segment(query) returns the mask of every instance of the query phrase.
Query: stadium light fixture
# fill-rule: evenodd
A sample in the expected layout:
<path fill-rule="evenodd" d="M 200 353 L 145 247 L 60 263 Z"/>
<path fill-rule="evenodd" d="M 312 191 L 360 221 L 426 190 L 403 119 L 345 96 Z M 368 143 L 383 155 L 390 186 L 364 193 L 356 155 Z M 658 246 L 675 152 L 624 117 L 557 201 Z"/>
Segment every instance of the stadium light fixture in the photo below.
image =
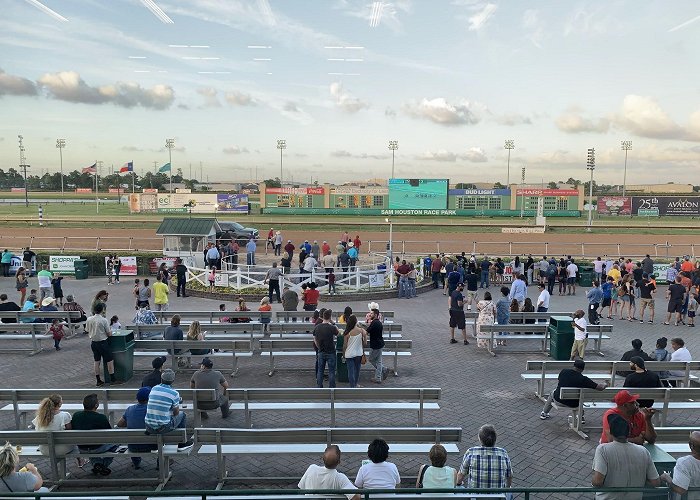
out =
<path fill-rule="evenodd" d="M 171 194 L 172 192 L 172 170 L 173 172 L 172 165 L 172 150 L 175 146 L 175 142 L 174 139 L 166 139 L 165 147 L 167 148 L 169 152 L 170 178 L 170 186 L 169 190 Z"/>
<path fill-rule="evenodd" d="M 282 186 L 283 172 L 283 150 L 287 148 L 286 140 L 282 139 L 283 140 L 277 140 L 277 147 L 280 151 L 280 187 Z"/>
<path fill-rule="evenodd" d="M 388 147 L 392 152 L 392 163 L 391 178 L 394 178 L 395 155 L 395 151 L 398 150 L 398 141 L 396 140 L 390 140 L 389 143 Z"/>
<path fill-rule="evenodd" d="M 626 194 L 626 179 L 627 165 L 628 151 L 632 150 L 632 141 L 628 140 L 624 140 L 626 141 L 621 141 L 621 148 L 625 153 L 625 158 L 623 178 L 623 187 L 622 196 L 624 197 Z"/>
<path fill-rule="evenodd" d="M 592 224 L 593 192 L 593 173 L 595 169 L 595 149 L 590 147 L 587 151 L 587 168 L 590 172 L 589 197 L 588 224 L 587 231 L 590 233 Z"/>
<path fill-rule="evenodd" d="M 66 147 L 66 143 L 65 139 L 57 139 L 56 144 L 56 148 L 59 148 L 60 162 L 61 187 L 62 200 L 65 197 L 64 188 L 63 165 L 62 162 L 62 149 Z"/>
<path fill-rule="evenodd" d="M 509 173 L 509 167 L 511 152 L 512 149 L 515 149 L 514 140 L 505 140 L 504 149 L 508 150 L 507 171 L 507 186 L 510 186 Z"/>

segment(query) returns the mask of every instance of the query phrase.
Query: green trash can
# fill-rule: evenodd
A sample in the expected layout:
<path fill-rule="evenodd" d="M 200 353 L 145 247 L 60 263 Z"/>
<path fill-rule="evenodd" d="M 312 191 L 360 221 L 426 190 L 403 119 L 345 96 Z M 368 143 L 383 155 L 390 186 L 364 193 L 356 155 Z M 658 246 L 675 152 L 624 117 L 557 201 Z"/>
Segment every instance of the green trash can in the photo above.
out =
<path fill-rule="evenodd" d="M 578 282 L 580 286 L 585 287 L 591 287 L 595 278 L 595 273 L 593 265 L 583 264 L 579 266 L 579 271 Z"/>
<path fill-rule="evenodd" d="M 129 330 L 116 330 L 108 340 L 112 353 L 114 361 L 114 370 L 116 381 L 127 382 L 133 377 L 133 365 L 135 344 L 133 331 Z M 110 378 L 108 372 L 106 363 L 103 363 L 105 382 L 109 382 Z"/>
<path fill-rule="evenodd" d="M 344 337 L 342 334 L 337 336 L 336 347 L 336 382 L 342 382 L 347 383 L 349 380 L 348 375 L 347 364 L 343 356 L 343 349 Z"/>
<path fill-rule="evenodd" d="M 89 265 L 87 259 L 78 259 L 74 261 L 75 279 L 78 280 L 83 280 L 88 278 L 89 274 Z"/>
<path fill-rule="evenodd" d="M 549 356 L 556 360 L 564 361 L 570 359 L 571 351 L 574 340 L 574 332 L 572 324 L 574 318 L 567 316 L 551 316 L 548 331 L 550 339 L 550 343 Z"/>

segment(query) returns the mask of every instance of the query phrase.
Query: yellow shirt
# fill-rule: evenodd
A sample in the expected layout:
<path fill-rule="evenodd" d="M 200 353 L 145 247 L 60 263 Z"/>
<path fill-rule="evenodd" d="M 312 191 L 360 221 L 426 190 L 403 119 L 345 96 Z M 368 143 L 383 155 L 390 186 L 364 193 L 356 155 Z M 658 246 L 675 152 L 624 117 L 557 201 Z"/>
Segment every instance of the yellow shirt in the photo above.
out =
<path fill-rule="evenodd" d="M 155 304 L 168 304 L 168 295 L 169 291 L 168 287 L 165 283 L 161 282 L 156 282 L 153 286 Z"/>
<path fill-rule="evenodd" d="M 621 278 L 621 274 L 619 270 L 615 268 L 612 268 L 607 274 L 608 276 L 612 276 L 615 281 L 616 285 L 619 282 Z"/>

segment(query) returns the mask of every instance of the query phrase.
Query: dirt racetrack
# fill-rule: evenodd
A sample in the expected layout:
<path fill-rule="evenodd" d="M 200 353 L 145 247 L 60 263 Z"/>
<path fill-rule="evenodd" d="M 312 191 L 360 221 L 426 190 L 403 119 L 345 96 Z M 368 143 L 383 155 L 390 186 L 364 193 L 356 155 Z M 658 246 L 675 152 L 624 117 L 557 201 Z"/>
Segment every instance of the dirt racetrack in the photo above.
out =
<path fill-rule="evenodd" d="M 459 233 L 393 231 L 393 253 L 421 254 L 438 252 L 453 253 L 461 252 L 491 255 L 563 255 L 585 256 L 591 258 L 601 255 L 611 255 L 629 257 L 643 256 L 647 253 L 653 256 L 672 257 L 683 255 L 696 255 L 696 249 L 700 252 L 700 241 L 696 235 L 662 234 L 613 234 L 587 233 L 583 230 L 579 233 L 514 234 L 465 232 L 461 238 Z M 0 246 L 15 250 L 30 245 L 36 249 L 64 249 L 64 253 L 74 250 L 113 250 L 122 252 L 126 250 L 158 250 L 162 248 L 161 239 L 156 236 L 154 229 L 138 229 L 42 228 L 33 227 L 29 228 L 5 228 L 0 236 Z M 288 230 L 283 230 L 284 244 L 290 238 L 297 247 L 306 239 L 322 241 L 327 239 L 333 249 L 342 235 L 343 228 L 335 227 L 329 232 Z M 384 252 L 389 238 L 388 232 L 360 232 L 362 243 L 361 252 Z M 267 231 L 260 227 L 261 238 L 266 238 Z M 348 226 L 352 239 L 357 234 Z"/>

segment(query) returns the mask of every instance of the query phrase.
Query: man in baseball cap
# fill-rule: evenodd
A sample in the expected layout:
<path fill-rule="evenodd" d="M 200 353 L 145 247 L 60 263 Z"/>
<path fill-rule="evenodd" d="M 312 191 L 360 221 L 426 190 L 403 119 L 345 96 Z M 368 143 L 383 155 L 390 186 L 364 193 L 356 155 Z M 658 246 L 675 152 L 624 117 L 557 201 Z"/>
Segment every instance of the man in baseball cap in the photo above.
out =
<path fill-rule="evenodd" d="M 646 370 L 645 366 L 645 362 L 643 358 L 639 356 L 633 356 L 629 361 L 631 371 L 633 372 L 626 376 L 623 387 L 630 388 L 659 388 L 663 386 L 658 375 L 654 372 Z M 643 408 L 651 408 L 654 403 L 654 399 L 640 399 L 638 402 L 639 406 Z"/>
<path fill-rule="evenodd" d="M 178 392 L 171 387 L 175 379 L 175 375 L 174 371 L 170 369 L 165 369 L 161 375 L 161 384 L 157 385 L 151 389 L 148 401 L 146 414 L 144 420 L 146 427 L 146 433 L 151 434 L 164 434 L 172 431 L 177 428 L 186 428 L 186 417 L 185 413 L 180 411 L 181 398 Z M 190 439 L 185 442 L 178 444 L 178 451 L 189 451 L 193 446 L 193 440 Z"/>
<path fill-rule="evenodd" d="M 166 360 L 166 356 L 158 356 L 152 360 L 153 371 L 148 373 L 144 378 L 141 385 L 143 387 L 154 387 L 161 383 L 161 378 L 162 368 Z"/>
<path fill-rule="evenodd" d="M 657 436 L 652 421 L 655 411 L 650 408 L 644 408 L 640 411 L 638 402 L 639 394 L 632 394 L 626 390 L 622 390 L 617 393 L 613 399 L 617 406 L 605 412 L 603 416 L 603 429 L 599 443 L 607 443 L 613 440 L 609 425 L 608 416 L 612 414 L 617 414 L 626 420 L 629 426 L 629 433 L 628 438 L 629 442 L 641 445 L 648 441 L 652 445 L 656 440 Z"/>
<path fill-rule="evenodd" d="M 213 361 L 208 357 L 204 357 L 201 362 L 200 369 L 193 374 L 190 383 L 190 387 L 194 389 L 214 389 L 216 392 L 216 399 L 211 401 L 198 401 L 199 408 L 203 410 L 212 410 L 220 408 L 223 419 L 229 416 L 229 401 L 227 393 L 228 387 L 228 383 L 222 373 L 217 370 L 213 370 Z M 207 419 L 209 414 L 202 412 L 202 418 Z"/>
<path fill-rule="evenodd" d="M 135 429 L 145 429 L 146 425 L 144 420 L 146 415 L 148 399 L 151 391 L 151 387 L 146 386 L 140 388 L 137 392 L 136 396 L 137 404 L 130 405 L 125 411 L 123 415 L 116 425 L 120 428 Z M 157 449 L 157 445 L 141 444 L 129 444 L 128 449 L 132 452 L 147 452 Z M 141 456 L 131 456 L 134 469 L 140 469 L 142 460 Z M 158 374 L 160 378 L 160 370 Z"/>

